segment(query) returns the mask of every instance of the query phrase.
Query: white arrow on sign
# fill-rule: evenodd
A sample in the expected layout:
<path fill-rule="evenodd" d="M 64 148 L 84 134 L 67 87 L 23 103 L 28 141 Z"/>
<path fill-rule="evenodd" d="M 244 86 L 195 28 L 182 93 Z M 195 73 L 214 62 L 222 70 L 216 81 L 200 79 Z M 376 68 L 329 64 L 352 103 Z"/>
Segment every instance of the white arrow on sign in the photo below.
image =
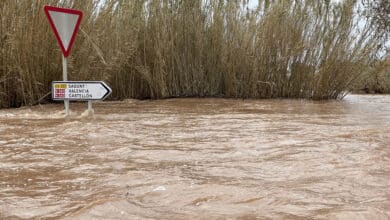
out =
<path fill-rule="evenodd" d="M 111 94 L 112 91 L 111 88 L 101 81 L 53 81 L 52 84 L 52 100 L 60 100 L 81 101 L 102 100 Z"/>

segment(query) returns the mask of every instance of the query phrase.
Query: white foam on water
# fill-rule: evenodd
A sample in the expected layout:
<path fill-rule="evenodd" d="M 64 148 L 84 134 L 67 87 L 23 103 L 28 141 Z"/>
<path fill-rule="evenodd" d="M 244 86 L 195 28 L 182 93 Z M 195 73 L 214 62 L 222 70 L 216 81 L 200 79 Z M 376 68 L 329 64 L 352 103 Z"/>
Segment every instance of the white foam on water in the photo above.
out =
<path fill-rule="evenodd" d="M 153 189 L 154 192 L 159 191 L 166 191 L 167 190 L 166 187 L 162 186 L 159 186 Z"/>
<path fill-rule="evenodd" d="M 80 114 L 77 118 L 81 119 L 86 118 L 95 118 L 94 111 L 95 110 L 89 111 L 88 109 L 86 110 Z"/>
<path fill-rule="evenodd" d="M 1 114 L 0 112 L 0 120 L 1 118 L 10 119 L 57 119 L 66 118 L 67 116 L 63 111 L 47 112 L 33 111 L 30 109 L 26 110 L 20 110 L 20 112 L 14 113 L 9 113 Z M 70 115 L 75 115 L 75 113 L 71 113 Z"/>

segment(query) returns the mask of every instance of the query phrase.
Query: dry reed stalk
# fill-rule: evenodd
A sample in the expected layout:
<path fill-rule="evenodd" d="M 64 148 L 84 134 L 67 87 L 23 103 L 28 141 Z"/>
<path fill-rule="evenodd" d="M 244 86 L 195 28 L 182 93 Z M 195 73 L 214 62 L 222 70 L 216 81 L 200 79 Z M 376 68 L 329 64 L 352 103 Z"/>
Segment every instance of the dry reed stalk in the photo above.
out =
<path fill-rule="evenodd" d="M 126 1 L 122 0 L 88 1 L 65 0 L 60 2 L 52 0 L 28 1 L 2 0 L 0 4 L 0 108 L 34 104 L 50 91 L 50 81 L 61 80 L 61 55 L 42 10 L 44 5 L 54 5 L 74 8 L 84 11 L 84 18 L 81 31 L 76 40 L 69 62 L 70 80 L 106 80 L 113 89 L 113 99 L 134 98 L 158 98 L 202 96 L 261 98 L 283 97 L 292 98 L 333 99 L 344 97 L 346 91 L 353 89 L 365 70 L 374 59 L 379 41 L 370 25 L 358 27 L 355 10 L 357 2 L 352 0 L 347 0 L 339 4 L 333 4 L 328 1 L 307 0 L 289 1 L 285 0 L 261 1 L 256 9 L 250 9 L 247 0 L 226 1 L 222 0 L 138 0 Z"/>

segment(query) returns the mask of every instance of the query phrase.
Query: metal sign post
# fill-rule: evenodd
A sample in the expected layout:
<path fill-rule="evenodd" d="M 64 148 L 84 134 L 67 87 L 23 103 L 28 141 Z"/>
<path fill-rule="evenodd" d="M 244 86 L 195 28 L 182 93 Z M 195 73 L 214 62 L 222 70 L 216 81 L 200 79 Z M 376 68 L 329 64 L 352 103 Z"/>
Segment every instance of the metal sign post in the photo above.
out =
<path fill-rule="evenodd" d="M 63 72 L 63 81 L 67 81 L 68 80 L 67 77 L 67 58 L 64 56 L 62 56 Z M 69 113 L 69 100 L 64 100 L 65 114 L 68 115 Z"/>
<path fill-rule="evenodd" d="M 94 112 L 92 106 L 92 102 L 90 99 L 88 102 L 88 110 L 89 114 L 92 114 Z"/>

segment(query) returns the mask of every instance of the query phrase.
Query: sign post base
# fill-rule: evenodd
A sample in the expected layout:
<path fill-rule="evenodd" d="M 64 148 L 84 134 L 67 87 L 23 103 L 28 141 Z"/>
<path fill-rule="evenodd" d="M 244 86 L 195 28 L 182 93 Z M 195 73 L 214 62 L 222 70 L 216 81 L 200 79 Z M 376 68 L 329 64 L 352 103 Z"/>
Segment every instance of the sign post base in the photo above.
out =
<path fill-rule="evenodd" d="M 89 115 L 93 115 L 94 111 L 92 106 L 92 102 L 90 99 L 88 102 L 88 111 Z"/>
<path fill-rule="evenodd" d="M 69 100 L 64 100 L 65 111 L 64 109 L 66 116 L 70 115 L 69 114 L 69 108 L 70 104 Z"/>

